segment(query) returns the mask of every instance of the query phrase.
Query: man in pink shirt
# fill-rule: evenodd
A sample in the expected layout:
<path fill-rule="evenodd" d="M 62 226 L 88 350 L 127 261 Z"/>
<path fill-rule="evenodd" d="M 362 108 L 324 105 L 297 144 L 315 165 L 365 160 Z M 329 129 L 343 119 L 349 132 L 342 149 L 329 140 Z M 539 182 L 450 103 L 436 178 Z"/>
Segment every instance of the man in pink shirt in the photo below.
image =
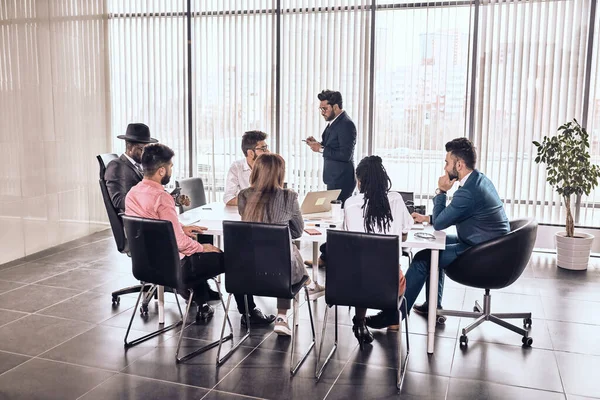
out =
<path fill-rule="evenodd" d="M 164 190 L 163 186 L 169 183 L 172 172 L 174 152 L 167 146 L 160 144 L 152 144 L 145 147 L 142 156 L 142 163 L 144 174 L 143 180 L 131 189 L 126 196 L 125 205 L 125 214 L 144 218 L 166 220 L 172 223 L 179 252 L 184 276 L 192 280 L 212 277 L 224 272 L 224 260 L 222 251 L 211 244 L 200 244 L 192 238 L 207 229 L 196 225 L 184 226 L 179 222 L 173 198 Z M 270 324 L 276 318 L 272 315 L 266 316 L 255 305 L 252 296 L 248 296 L 251 324 Z M 206 285 L 194 289 L 194 301 L 199 305 L 207 301 Z M 235 296 L 239 311 L 244 315 L 244 296 L 239 294 Z M 212 314 L 210 306 L 206 305 L 210 309 L 201 311 Z M 246 319 L 242 317 L 241 321 L 245 324 Z"/>

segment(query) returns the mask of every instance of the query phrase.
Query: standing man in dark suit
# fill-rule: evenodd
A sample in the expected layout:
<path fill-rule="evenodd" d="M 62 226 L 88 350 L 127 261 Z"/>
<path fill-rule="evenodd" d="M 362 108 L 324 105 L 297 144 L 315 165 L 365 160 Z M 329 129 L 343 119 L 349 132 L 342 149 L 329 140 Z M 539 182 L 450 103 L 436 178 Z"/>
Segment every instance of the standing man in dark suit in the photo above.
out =
<path fill-rule="evenodd" d="M 338 199 L 343 202 L 352 195 L 356 184 L 353 159 L 357 133 L 355 124 L 343 109 L 343 103 L 341 93 L 337 91 L 324 90 L 317 95 L 320 102 L 319 110 L 325 121 L 329 122 L 322 135 L 322 141 L 318 142 L 313 136 L 307 137 L 306 144 L 315 152 L 322 153 L 324 158 L 323 181 L 327 186 L 327 190 L 342 189 Z"/>
<path fill-rule="evenodd" d="M 126 150 L 119 158 L 110 162 L 106 168 L 104 179 L 105 179 L 109 195 L 114 206 L 120 212 L 125 212 L 125 198 L 130 189 L 143 179 L 143 172 L 141 164 L 141 158 L 144 147 L 150 143 L 156 143 L 159 141 L 151 137 L 149 127 L 141 123 L 133 123 L 128 125 L 125 135 L 118 135 L 117 138 L 122 139 L 126 141 Z"/>
<path fill-rule="evenodd" d="M 342 201 L 342 205 L 353 193 L 356 183 L 353 159 L 357 133 L 355 124 L 343 109 L 343 100 L 339 91 L 324 90 L 317 95 L 320 102 L 319 109 L 322 116 L 328 124 L 322 135 L 322 141 L 318 142 L 313 136 L 307 137 L 306 142 L 313 152 L 323 153 L 324 162 L 323 173 L 323 180 L 329 190 L 342 189 L 338 199 Z M 326 244 L 320 245 L 321 255 L 318 261 L 320 266 L 326 266 Z M 312 268 L 312 261 L 306 260 L 305 265 Z"/>

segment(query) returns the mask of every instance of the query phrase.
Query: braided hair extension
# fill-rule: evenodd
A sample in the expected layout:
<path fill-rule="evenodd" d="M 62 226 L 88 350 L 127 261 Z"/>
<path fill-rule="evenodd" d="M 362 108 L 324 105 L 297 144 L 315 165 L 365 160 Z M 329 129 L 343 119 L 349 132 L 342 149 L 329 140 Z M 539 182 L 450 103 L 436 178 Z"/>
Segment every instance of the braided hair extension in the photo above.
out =
<path fill-rule="evenodd" d="M 366 232 L 371 233 L 375 231 L 375 227 L 380 232 L 386 233 L 390 229 L 393 218 L 389 201 L 387 196 L 392 184 L 379 156 L 368 156 L 361 160 L 356 169 L 356 176 L 360 184 L 360 193 L 364 194 L 363 212 L 364 224 Z"/>

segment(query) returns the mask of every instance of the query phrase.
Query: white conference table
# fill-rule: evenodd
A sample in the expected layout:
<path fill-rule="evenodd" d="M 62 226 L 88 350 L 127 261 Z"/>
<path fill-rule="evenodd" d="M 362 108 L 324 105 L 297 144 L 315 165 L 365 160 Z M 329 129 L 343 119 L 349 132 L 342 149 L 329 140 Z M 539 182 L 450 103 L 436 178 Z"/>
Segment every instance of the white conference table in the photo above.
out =
<path fill-rule="evenodd" d="M 438 269 L 439 251 L 445 248 L 446 233 L 442 231 L 434 231 L 431 226 L 426 226 L 422 229 L 415 229 L 410 231 L 406 240 L 401 243 L 403 248 L 424 249 L 431 249 L 430 290 L 428 302 L 429 306 L 428 319 L 427 352 L 431 355 L 434 351 L 434 337 L 436 322 L 438 283 Z M 187 211 L 179 216 L 180 222 L 185 225 L 197 225 L 209 228 L 203 233 L 213 235 L 217 238 L 216 246 L 220 247 L 220 239 L 223 233 L 222 222 L 226 220 L 237 221 L 242 220 L 236 206 L 227 206 L 221 202 L 215 202 Z M 312 279 L 317 283 L 317 275 L 319 252 L 319 244 L 326 241 L 328 227 L 306 226 L 319 230 L 322 235 L 310 235 L 304 232 L 302 236 L 296 240 L 303 242 L 313 242 L 313 268 Z M 330 212 L 314 214 L 305 214 L 304 219 L 310 223 L 322 219 L 330 221 Z M 414 235 L 419 232 L 426 232 L 435 236 L 435 240 L 422 239 Z M 159 293 L 159 304 L 162 297 L 162 289 Z M 341 223 L 335 223 L 336 227 L 341 227 Z"/>

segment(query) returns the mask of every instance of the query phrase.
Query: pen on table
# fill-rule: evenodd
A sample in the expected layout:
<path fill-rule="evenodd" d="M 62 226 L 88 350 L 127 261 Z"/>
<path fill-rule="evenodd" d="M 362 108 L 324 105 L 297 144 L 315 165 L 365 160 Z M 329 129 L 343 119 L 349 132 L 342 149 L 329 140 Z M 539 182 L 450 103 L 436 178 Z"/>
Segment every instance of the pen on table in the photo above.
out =
<path fill-rule="evenodd" d="M 331 228 L 335 228 L 338 226 L 334 224 L 324 224 L 316 223 L 314 224 L 307 224 L 307 226 L 324 227 Z"/>

